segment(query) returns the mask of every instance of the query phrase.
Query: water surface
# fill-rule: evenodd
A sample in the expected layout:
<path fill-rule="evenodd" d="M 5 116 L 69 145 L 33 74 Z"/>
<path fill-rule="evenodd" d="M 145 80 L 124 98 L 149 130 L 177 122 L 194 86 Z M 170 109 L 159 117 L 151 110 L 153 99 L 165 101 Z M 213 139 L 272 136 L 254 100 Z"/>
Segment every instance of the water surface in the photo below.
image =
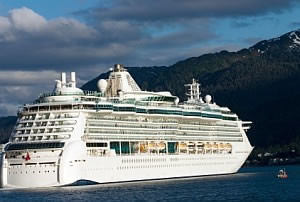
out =
<path fill-rule="evenodd" d="M 288 174 L 288 179 L 277 179 L 276 176 L 279 169 L 284 167 L 266 167 L 242 168 L 239 173 L 232 175 L 213 176 L 183 179 L 167 180 L 140 182 L 97 185 L 64 187 L 29 189 L 4 189 L 0 190 L 0 200 L 3 201 L 68 201 L 156 201 L 220 201 L 224 200 L 229 201 L 269 201 L 296 200 L 300 201 L 300 165 L 295 166 L 284 166 Z"/>

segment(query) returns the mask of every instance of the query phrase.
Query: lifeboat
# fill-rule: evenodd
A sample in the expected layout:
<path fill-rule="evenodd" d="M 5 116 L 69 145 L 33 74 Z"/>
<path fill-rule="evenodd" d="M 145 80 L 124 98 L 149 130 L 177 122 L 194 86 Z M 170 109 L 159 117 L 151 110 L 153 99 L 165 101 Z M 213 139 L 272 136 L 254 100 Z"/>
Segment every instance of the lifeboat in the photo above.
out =
<path fill-rule="evenodd" d="M 146 153 L 148 149 L 148 147 L 147 143 L 140 143 L 140 152 L 142 153 Z"/>
<path fill-rule="evenodd" d="M 157 143 L 153 142 L 150 142 L 149 145 L 149 149 L 156 149 L 157 147 Z"/>
<path fill-rule="evenodd" d="M 207 149 L 211 149 L 212 147 L 212 146 L 208 141 L 205 145 L 204 143 L 204 148 Z"/>
<path fill-rule="evenodd" d="M 208 142 L 205 144 L 204 145 L 205 153 L 212 153 L 212 147 L 213 145 Z"/>
<path fill-rule="evenodd" d="M 189 153 L 191 153 L 191 154 L 196 152 L 196 143 L 192 142 L 190 142 L 188 143 Z"/>
<path fill-rule="evenodd" d="M 181 142 L 179 147 L 181 148 L 179 149 L 187 149 L 187 144 L 183 142 Z"/>
<path fill-rule="evenodd" d="M 215 142 L 212 146 L 212 147 L 214 150 L 218 149 L 218 144 Z"/>
<path fill-rule="evenodd" d="M 228 142 L 225 146 L 225 148 L 226 152 L 231 153 L 232 151 L 232 145 L 229 143 Z"/>
<path fill-rule="evenodd" d="M 166 147 L 165 143 L 164 142 L 160 142 L 158 145 L 158 149 L 160 150 L 164 150 Z"/>
<path fill-rule="evenodd" d="M 200 142 L 197 143 L 197 148 L 199 149 L 203 149 L 204 145 L 204 143 Z"/>
<path fill-rule="evenodd" d="M 179 144 L 180 152 L 185 153 L 187 153 L 187 144 L 183 142 L 182 142 Z"/>
<path fill-rule="evenodd" d="M 197 153 L 200 154 L 204 152 L 204 143 L 202 142 L 198 142 L 197 145 L 196 150 L 197 148 Z"/>
<path fill-rule="evenodd" d="M 189 142 L 188 145 L 189 149 L 193 149 L 194 151 L 196 144 L 193 142 Z"/>

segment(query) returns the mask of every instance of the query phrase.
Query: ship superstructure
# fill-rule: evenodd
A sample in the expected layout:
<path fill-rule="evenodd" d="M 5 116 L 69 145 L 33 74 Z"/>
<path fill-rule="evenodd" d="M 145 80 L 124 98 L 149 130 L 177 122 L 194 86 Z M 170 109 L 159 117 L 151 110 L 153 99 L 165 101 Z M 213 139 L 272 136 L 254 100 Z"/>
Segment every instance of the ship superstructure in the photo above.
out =
<path fill-rule="evenodd" d="M 126 182 L 133 181 L 236 173 L 253 149 L 245 133 L 251 122 L 243 122 L 226 107 L 221 107 L 211 102 L 211 96 L 207 95 L 203 101 L 200 95 L 200 86 L 195 80 L 190 84 L 186 85 L 187 89 L 188 101 L 180 103 L 178 97 L 174 96 L 169 92 L 156 92 L 142 91 L 123 65 L 118 64 L 112 69 L 108 80 L 101 79 L 98 83 L 99 92 L 84 91 L 76 87 L 75 73 L 71 72 L 71 80 L 67 84 L 66 73 L 62 73 L 62 80 L 56 80 L 56 86 L 52 93 L 42 95 L 33 103 L 24 105 L 19 111 L 17 123 L 5 148 L 1 158 L 1 187 L 36 187 L 59 186 L 73 184 L 79 181 L 89 181 L 97 183 Z"/>

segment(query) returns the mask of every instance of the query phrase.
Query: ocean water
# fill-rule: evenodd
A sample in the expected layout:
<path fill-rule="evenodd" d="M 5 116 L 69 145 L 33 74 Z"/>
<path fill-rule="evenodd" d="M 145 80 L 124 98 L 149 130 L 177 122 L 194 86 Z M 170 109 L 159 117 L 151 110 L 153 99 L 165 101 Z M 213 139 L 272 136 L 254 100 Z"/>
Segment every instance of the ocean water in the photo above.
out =
<path fill-rule="evenodd" d="M 276 201 L 280 201 L 284 200 L 295 201 L 300 201 L 300 165 L 276 167 L 265 167 L 243 168 L 236 174 L 231 175 L 213 176 L 182 179 L 162 180 L 142 182 L 122 183 L 98 185 L 73 186 L 49 188 L 29 189 L 0 189 L 0 201 L 94 201 L 186 201 Z M 281 179 L 275 178 L 279 170 L 285 168 L 288 174 L 288 179 Z"/>

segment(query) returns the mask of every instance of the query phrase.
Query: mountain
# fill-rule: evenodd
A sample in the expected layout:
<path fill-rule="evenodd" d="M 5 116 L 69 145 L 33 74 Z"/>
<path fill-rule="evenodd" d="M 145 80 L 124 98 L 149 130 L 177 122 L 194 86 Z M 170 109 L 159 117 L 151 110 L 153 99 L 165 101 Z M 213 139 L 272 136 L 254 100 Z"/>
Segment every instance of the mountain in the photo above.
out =
<path fill-rule="evenodd" d="M 252 145 L 264 147 L 277 144 L 287 144 L 300 136 L 300 124 L 298 123 L 300 111 L 299 103 L 300 99 L 300 30 L 296 30 L 285 34 L 277 38 L 262 41 L 249 48 L 234 52 L 222 51 L 218 53 L 208 54 L 197 57 L 188 58 L 173 65 L 168 67 L 127 67 L 128 70 L 143 90 L 155 91 L 168 90 L 173 94 L 179 96 L 181 100 L 186 99 L 185 94 L 184 84 L 191 82 L 192 78 L 197 79 L 202 84 L 201 88 L 203 95 L 208 94 L 212 95 L 217 104 L 231 108 L 243 120 L 252 120 L 252 129 L 247 133 Z M 109 71 L 88 82 L 81 87 L 85 90 L 97 90 L 96 84 L 99 79 L 108 77 Z"/>
<path fill-rule="evenodd" d="M 17 117 L 13 116 L 10 116 L 6 117 L 0 117 L 0 144 L 6 143 L 8 140 L 11 132 L 14 126 L 17 119 Z"/>
<path fill-rule="evenodd" d="M 189 58 L 170 66 L 152 67 L 127 67 L 128 70 L 142 89 L 150 91 L 163 91 L 168 90 L 174 95 L 179 96 L 180 100 L 186 100 L 184 84 L 191 82 L 192 78 L 196 79 L 202 84 L 201 89 L 203 96 L 207 94 L 212 95 L 214 101 L 221 106 L 228 106 L 233 112 L 237 113 L 242 120 L 253 121 L 252 127 L 248 132 L 248 136 L 252 144 L 258 147 L 265 147 L 273 145 L 282 145 L 300 141 L 300 126 L 299 121 L 300 109 L 299 105 L 300 97 L 300 30 L 296 30 L 285 34 L 277 38 L 262 41 L 249 48 L 234 52 L 223 51 L 216 53 L 202 55 L 202 56 Z M 10 134 L 17 117 L 2 117 L 0 120 L 0 140 L 2 143 L 8 140 L 8 135 Z M 105 72 L 82 86 L 82 90 L 97 90 L 97 83 L 100 78 L 108 78 L 109 72 Z"/>

